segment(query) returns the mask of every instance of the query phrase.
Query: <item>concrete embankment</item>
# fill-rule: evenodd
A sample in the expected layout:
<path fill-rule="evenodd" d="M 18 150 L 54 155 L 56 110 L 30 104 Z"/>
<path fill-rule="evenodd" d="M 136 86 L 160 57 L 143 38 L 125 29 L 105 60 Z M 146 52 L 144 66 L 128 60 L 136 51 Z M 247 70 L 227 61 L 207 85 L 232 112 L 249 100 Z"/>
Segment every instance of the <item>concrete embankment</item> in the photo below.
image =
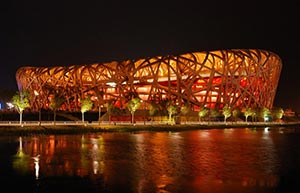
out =
<path fill-rule="evenodd" d="M 16 122 L 0 122 L 0 135 L 29 135 L 46 134 L 44 135 L 53 134 L 73 134 L 105 132 L 127 132 L 150 131 L 182 131 L 202 129 L 211 129 L 234 128 L 263 128 L 267 127 L 274 128 L 290 127 L 295 128 L 300 128 L 300 122 L 284 122 L 280 123 L 276 122 L 206 122 L 174 124 L 154 124 L 139 122 L 135 124 L 125 123 L 115 123 L 111 124 L 105 123 L 96 123 L 68 122 L 40 122 L 25 122 L 21 124 Z"/>

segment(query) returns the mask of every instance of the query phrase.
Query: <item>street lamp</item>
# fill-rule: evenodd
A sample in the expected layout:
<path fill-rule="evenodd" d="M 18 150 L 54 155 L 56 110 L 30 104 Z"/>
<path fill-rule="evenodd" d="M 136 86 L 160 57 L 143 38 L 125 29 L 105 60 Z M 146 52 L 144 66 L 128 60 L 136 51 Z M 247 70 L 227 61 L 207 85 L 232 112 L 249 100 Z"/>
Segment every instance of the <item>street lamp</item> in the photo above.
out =
<path fill-rule="evenodd" d="M 101 109 L 103 106 L 104 105 L 99 105 L 99 109 L 98 122 L 99 126 L 101 122 Z"/>
<path fill-rule="evenodd" d="M 38 91 L 34 90 L 34 94 L 36 97 L 38 101 L 38 105 L 39 115 L 39 125 L 41 125 L 41 106 L 40 108 L 41 103 L 40 105 L 39 95 Z"/>
<path fill-rule="evenodd" d="M 143 112 L 144 111 L 143 113 L 144 117 L 144 126 L 146 123 L 146 101 L 142 101 L 144 104 Z"/>

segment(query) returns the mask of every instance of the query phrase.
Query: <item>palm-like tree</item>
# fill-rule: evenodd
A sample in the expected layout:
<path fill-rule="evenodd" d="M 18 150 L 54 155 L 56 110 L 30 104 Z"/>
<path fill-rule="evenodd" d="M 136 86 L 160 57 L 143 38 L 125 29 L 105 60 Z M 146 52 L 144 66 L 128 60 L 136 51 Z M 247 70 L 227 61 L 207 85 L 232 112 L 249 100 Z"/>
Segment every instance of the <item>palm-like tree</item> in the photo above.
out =
<path fill-rule="evenodd" d="M 58 110 L 65 101 L 65 98 L 63 96 L 56 93 L 55 92 L 54 96 L 50 102 L 49 108 L 53 111 L 53 115 L 54 125 L 56 124 L 56 114 L 57 108 Z"/>
<path fill-rule="evenodd" d="M 114 109 L 114 104 L 112 99 L 111 99 L 107 101 L 104 106 L 106 107 L 108 115 L 108 119 L 110 125 L 111 122 L 111 116 L 112 112 Z"/>

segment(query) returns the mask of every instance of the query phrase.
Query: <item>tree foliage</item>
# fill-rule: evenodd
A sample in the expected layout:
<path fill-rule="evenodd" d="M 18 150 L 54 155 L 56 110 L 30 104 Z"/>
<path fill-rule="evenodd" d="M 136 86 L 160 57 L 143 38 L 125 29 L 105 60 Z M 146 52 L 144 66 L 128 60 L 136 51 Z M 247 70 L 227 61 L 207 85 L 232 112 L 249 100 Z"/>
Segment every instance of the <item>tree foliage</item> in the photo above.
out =
<path fill-rule="evenodd" d="M 232 112 L 229 106 L 226 104 L 223 108 L 222 115 L 223 113 L 224 118 L 224 122 L 226 122 L 226 121 L 232 114 Z"/>
<path fill-rule="evenodd" d="M 49 107 L 51 110 L 55 111 L 59 108 L 60 108 L 63 103 L 65 102 L 65 98 L 62 96 L 58 94 L 54 94 L 54 97 L 51 99 Z"/>
<path fill-rule="evenodd" d="M 80 102 L 82 104 L 80 104 L 82 116 L 82 121 L 84 124 L 84 113 L 88 111 L 92 108 L 93 104 L 92 99 L 91 101 L 90 97 L 86 97 L 88 98 L 81 99 Z"/>
<path fill-rule="evenodd" d="M 212 117 L 213 121 L 215 119 L 219 116 L 220 113 L 219 112 L 217 109 L 210 109 L 209 114 L 211 119 Z"/>
<path fill-rule="evenodd" d="M 20 115 L 20 126 L 22 123 L 23 112 L 26 108 L 30 107 L 29 98 L 29 92 L 25 90 L 21 91 L 17 91 L 15 95 L 12 98 L 12 103 Z"/>
<path fill-rule="evenodd" d="M 282 119 L 284 112 L 285 111 L 281 108 L 275 108 L 274 110 L 273 108 L 272 115 L 275 120 L 277 120 Z"/>
<path fill-rule="evenodd" d="M 250 116 L 254 116 L 255 114 L 255 110 L 250 107 L 246 108 L 246 111 L 244 113 L 244 114 L 246 122 L 248 121 L 248 117 Z"/>
<path fill-rule="evenodd" d="M 141 99 L 139 98 L 134 98 L 130 100 L 128 104 L 128 108 L 131 113 L 133 112 L 133 113 L 139 108 L 141 103 Z"/>
<path fill-rule="evenodd" d="M 271 112 L 268 108 L 264 107 L 263 107 L 260 112 L 261 119 L 262 117 L 265 122 L 267 118 L 268 119 L 271 115 Z"/>
<path fill-rule="evenodd" d="M 200 120 L 206 116 L 208 115 L 209 111 L 207 108 L 201 108 L 199 112 L 198 111 L 199 120 Z"/>
<path fill-rule="evenodd" d="M 169 120 L 170 124 L 172 121 L 171 118 L 172 120 L 172 115 L 176 114 L 177 113 L 177 109 L 176 106 L 172 105 L 174 104 L 169 104 L 169 107 L 168 105 L 167 109 L 169 116 Z"/>
<path fill-rule="evenodd" d="M 57 108 L 58 110 L 65 101 L 65 98 L 61 95 L 57 94 L 59 93 L 54 93 L 54 95 L 50 102 L 49 108 L 52 110 L 53 110 L 54 118 L 53 116 L 54 121 L 54 125 L 56 121 L 56 114 Z"/>
<path fill-rule="evenodd" d="M 232 111 L 232 115 L 234 118 L 236 122 L 237 118 L 241 115 L 241 113 L 240 109 L 236 108 Z"/>
<path fill-rule="evenodd" d="M 108 115 L 109 123 L 111 122 L 111 118 L 112 112 L 113 112 L 115 107 L 114 106 L 114 100 L 113 99 L 109 99 L 104 105 L 106 107 Z"/>
<path fill-rule="evenodd" d="M 187 103 L 185 104 L 182 106 L 181 106 L 180 110 L 183 115 L 185 115 L 189 113 L 190 111 L 190 105 Z"/>
<path fill-rule="evenodd" d="M 20 91 L 22 92 L 17 91 L 15 95 L 12 98 L 12 103 L 18 112 L 21 113 L 27 108 L 30 107 L 29 99 L 29 95 L 28 91 Z"/>
<path fill-rule="evenodd" d="M 93 103 L 91 99 L 88 97 L 89 98 L 85 98 L 80 101 L 81 105 L 81 112 L 84 113 L 88 111 L 93 107 Z"/>
<path fill-rule="evenodd" d="M 159 110 L 159 106 L 154 102 L 152 102 L 149 110 L 149 114 L 150 116 L 154 116 L 157 111 Z"/>
<path fill-rule="evenodd" d="M 132 123 L 134 123 L 134 115 L 135 111 L 139 108 L 141 103 L 141 99 L 139 98 L 133 98 L 129 101 L 128 106 L 128 108 L 131 113 L 132 117 Z"/>

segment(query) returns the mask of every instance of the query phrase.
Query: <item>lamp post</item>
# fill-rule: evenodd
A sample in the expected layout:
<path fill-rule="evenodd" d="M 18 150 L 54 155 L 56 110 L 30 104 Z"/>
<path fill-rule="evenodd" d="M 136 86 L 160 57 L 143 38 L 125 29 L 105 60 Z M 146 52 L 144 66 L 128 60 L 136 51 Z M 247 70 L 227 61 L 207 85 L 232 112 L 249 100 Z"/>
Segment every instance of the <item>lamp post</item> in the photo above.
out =
<path fill-rule="evenodd" d="M 144 104 L 143 111 L 143 116 L 144 126 L 145 124 L 145 101 L 143 100 L 139 100 L 141 101 L 139 102 Z"/>
<path fill-rule="evenodd" d="M 146 123 L 146 101 L 142 101 L 144 102 L 144 126 Z"/>
<path fill-rule="evenodd" d="M 41 125 L 41 105 L 40 107 L 41 103 L 40 105 L 39 95 L 38 91 L 34 90 L 34 94 L 36 97 L 38 101 L 38 105 L 39 117 L 39 125 Z"/>
<path fill-rule="evenodd" d="M 99 126 L 101 122 L 101 109 L 103 105 L 99 105 L 99 109 L 98 122 Z"/>

